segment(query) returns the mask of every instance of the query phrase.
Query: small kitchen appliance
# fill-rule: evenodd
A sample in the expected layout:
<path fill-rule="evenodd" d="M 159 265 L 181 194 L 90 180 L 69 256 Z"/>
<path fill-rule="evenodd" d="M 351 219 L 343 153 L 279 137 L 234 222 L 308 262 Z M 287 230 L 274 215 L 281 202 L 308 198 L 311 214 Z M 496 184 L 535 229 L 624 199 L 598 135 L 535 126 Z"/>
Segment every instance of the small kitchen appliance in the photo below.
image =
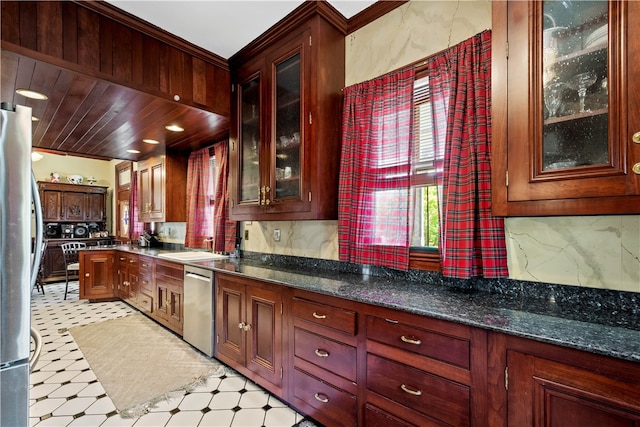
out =
<path fill-rule="evenodd" d="M 72 224 L 63 224 L 62 226 L 62 230 L 61 235 L 62 233 L 62 238 L 73 238 L 74 236 L 74 229 L 76 227 Z"/>
<path fill-rule="evenodd" d="M 80 224 L 76 224 L 73 231 L 74 237 L 79 238 L 84 238 L 88 237 L 88 228 L 87 224 L 82 223 Z"/>
<path fill-rule="evenodd" d="M 45 237 L 48 238 L 59 238 L 61 234 L 61 230 L 60 225 L 59 223 L 47 223 L 45 229 Z"/>

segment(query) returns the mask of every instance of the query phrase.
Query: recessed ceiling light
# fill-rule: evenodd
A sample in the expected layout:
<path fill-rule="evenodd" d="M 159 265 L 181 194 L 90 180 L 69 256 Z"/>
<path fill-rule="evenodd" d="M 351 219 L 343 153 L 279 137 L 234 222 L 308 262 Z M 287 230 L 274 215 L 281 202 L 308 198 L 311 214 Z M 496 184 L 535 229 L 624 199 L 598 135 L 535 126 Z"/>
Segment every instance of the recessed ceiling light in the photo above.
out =
<path fill-rule="evenodd" d="M 181 132 L 185 129 L 177 125 L 170 125 L 165 127 L 167 130 L 177 132 Z"/>
<path fill-rule="evenodd" d="M 159 144 L 159 141 L 152 139 L 143 139 L 143 143 L 144 142 L 148 144 L 155 144 L 153 145 Z"/>
<path fill-rule="evenodd" d="M 127 149 L 129 150 L 125 150 L 129 153 L 135 154 L 139 154 L 140 152 L 139 150 L 131 149 Z"/>
<path fill-rule="evenodd" d="M 20 88 L 16 90 L 16 94 L 17 93 L 28 98 L 38 100 L 47 100 L 48 96 L 39 92 L 27 89 Z"/>
<path fill-rule="evenodd" d="M 41 120 L 37 117 L 35 116 L 34 116 L 32 116 L 32 122 L 37 122 Z"/>
<path fill-rule="evenodd" d="M 43 157 L 43 155 L 35 151 L 31 153 L 31 158 L 33 162 L 36 162 L 42 159 Z"/>

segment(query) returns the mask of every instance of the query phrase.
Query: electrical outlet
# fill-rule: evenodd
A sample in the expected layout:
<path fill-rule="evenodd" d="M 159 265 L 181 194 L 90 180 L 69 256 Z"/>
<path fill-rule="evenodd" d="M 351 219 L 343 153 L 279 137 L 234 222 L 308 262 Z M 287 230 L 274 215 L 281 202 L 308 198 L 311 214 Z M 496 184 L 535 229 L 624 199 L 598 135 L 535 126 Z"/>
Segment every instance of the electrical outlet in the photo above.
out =
<path fill-rule="evenodd" d="M 273 236 L 275 241 L 279 242 L 281 238 L 281 230 L 279 229 L 274 229 L 274 231 Z"/>
<path fill-rule="evenodd" d="M 245 241 L 249 240 L 249 231 L 250 230 L 246 229 L 244 231 L 244 239 Z"/>

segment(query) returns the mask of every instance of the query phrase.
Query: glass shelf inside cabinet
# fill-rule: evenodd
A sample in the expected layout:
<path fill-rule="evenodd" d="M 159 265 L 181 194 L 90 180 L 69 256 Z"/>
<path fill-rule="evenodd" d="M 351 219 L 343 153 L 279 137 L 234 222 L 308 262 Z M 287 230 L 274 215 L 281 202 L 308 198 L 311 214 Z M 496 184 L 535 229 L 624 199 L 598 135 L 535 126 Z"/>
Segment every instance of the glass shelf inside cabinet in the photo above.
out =
<path fill-rule="evenodd" d="M 275 198 L 300 197 L 301 151 L 302 147 L 301 134 L 301 105 L 300 101 L 301 89 L 301 83 L 300 54 L 298 53 L 281 62 L 276 65 L 276 92 L 275 97 L 276 101 L 275 118 Z"/>
<path fill-rule="evenodd" d="M 260 107 L 259 80 L 256 78 L 244 84 L 240 85 L 241 113 L 241 133 L 240 137 L 241 143 L 241 148 L 240 163 L 241 170 L 240 201 L 258 200 L 259 182 L 260 177 L 259 170 L 260 140 Z"/>
<path fill-rule="evenodd" d="M 543 116 L 542 171 L 552 171 L 583 166 L 601 165 L 609 163 L 608 138 L 608 103 L 609 99 L 608 84 L 608 1 L 569 2 L 561 1 L 544 1 L 542 12 L 542 94 Z"/>

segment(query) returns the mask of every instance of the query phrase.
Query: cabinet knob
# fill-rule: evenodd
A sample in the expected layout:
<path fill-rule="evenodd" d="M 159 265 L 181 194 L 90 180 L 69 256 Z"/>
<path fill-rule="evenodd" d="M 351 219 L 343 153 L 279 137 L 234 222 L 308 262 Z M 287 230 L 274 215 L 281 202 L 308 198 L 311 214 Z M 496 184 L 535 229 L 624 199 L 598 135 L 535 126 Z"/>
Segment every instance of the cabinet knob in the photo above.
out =
<path fill-rule="evenodd" d="M 244 329 L 245 324 L 243 323 L 245 322 L 241 322 L 238 324 L 238 328 L 240 329 Z"/>
<path fill-rule="evenodd" d="M 245 324 L 244 328 L 242 329 L 246 332 L 250 331 L 251 329 L 251 325 L 249 324 Z"/>
<path fill-rule="evenodd" d="M 85 277 L 90 277 L 90 273 L 85 273 Z"/>
<path fill-rule="evenodd" d="M 640 131 L 636 132 L 632 135 L 632 141 L 635 143 L 640 144 Z"/>
<path fill-rule="evenodd" d="M 640 175 L 640 162 L 639 162 L 635 164 L 634 164 L 632 168 L 633 172 L 636 174 Z"/>

